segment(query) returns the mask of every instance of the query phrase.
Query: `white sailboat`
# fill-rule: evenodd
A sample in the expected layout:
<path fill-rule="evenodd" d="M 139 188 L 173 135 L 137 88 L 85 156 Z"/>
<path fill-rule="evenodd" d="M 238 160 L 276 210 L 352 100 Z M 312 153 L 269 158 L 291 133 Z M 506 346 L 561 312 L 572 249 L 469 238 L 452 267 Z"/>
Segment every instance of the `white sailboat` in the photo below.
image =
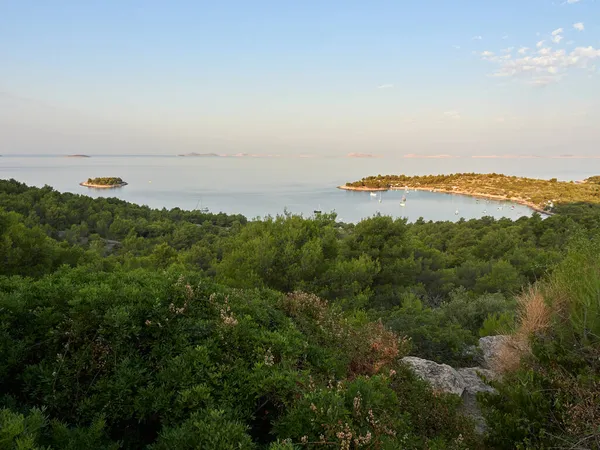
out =
<path fill-rule="evenodd" d="M 382 203 L 382 199 L 381 194 L 380 192 L 378 202 L 381 203 Z"/>
<path fill-rule="evenodd" d="M 377 193 L 375 192 L 370 192 L 370 196 L 373 197 L 377 197 Z"/>
<path fill-rule="evenodd" d="M 210 210 L 206 207 L 202 207 L 202 199 L 200 199 L 197 204 L 195 210 L 197 210 L 201 212 L 202 213 L 208 213 L 209 211 Z M 200 206 L 200 208 L 197 207 Z"/>

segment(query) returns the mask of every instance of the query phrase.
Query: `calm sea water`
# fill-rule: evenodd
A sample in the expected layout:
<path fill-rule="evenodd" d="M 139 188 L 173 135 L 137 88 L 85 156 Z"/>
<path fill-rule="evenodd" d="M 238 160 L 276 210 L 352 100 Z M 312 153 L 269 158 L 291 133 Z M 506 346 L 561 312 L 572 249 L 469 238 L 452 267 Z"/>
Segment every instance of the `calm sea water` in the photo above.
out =
<path fill-rule="evenodd" d="M 70 158 L 55 156 L 6 156 L 0 157 L 0 178 L 14 178 L 30 185 L 41 186 L 48 184 L 58 190 L 99 197 L 117 197 L 124 200 L 157 208 L 174 208 L 191 209 L 206 207 L 212 212 L 239 213 L 251 218 L 280 214 L 285 210 L 311 217 L 315 209 L 325 212 L 335 211 L 341 221 L 354 222 L 377 213 L 416 220 L 421 217 L 427 220 L 451 220 L 477 218 L 484 215 L 515 218 L 532 213 L 528 208 L 510 203 L 480 200 L 464 196 L 425 192 L 390 191 L 382 193 L 381 202 L 366 192 L 354 192 L 339 190 L 336 186 L 370 175 L 393 174 L 421 175 L 460 172 L 492 172 L 523 176 L 577 180 L 600 174 L 600 160 L 530 159 L 433 159 L 385 158 L 362 159 L 326 157 L 312 158 L 281 157 L 277 158 L 208 158 L 165 156 L 94 156 L 90 158 Z M 125 188 L 107 190 L 92 190 L 78 185 L 88 177 L 118 176 L 130 183 Z M 405 207 L 399 206 L 404 195 L 408 198 Z"/>

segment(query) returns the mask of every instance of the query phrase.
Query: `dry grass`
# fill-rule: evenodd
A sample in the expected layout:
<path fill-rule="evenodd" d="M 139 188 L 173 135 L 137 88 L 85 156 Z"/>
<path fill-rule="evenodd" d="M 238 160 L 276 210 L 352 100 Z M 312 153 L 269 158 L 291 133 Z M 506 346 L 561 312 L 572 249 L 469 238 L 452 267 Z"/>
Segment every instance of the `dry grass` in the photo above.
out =
<path fill-rule="evenodd" d="M 518 300 L 519 308 L 519 315 L 518 324 L 513 334 L 507 338 L 499 349 L 495 359 L 493 369 L 499 373 L 506 373 L 515 371 L 520 367 L 522 358 L 530 354 L 531 350 L 529 343 L 531 336 L 543 332 L 549 328 L 551 321 L 552 309 L 545 300 L 544 296 L 537 286 L 532 286 L 520 296 Z"/>
<path fill-rule="evenodd" d="M 533 286 L 523 293 L 518 300 L 519 306 L 519 325 L 515 333 L 521 335 L 525 338 L 544 331 L 550 326 L 552 310 L 548 305 L 542 293 L 537 287 Z"/>

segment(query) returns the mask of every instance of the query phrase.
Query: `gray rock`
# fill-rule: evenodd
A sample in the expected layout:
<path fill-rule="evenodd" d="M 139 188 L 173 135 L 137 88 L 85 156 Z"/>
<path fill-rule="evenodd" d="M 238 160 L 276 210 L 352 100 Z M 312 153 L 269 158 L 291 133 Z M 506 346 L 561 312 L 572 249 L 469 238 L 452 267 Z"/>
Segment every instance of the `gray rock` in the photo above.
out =
<path fill-rule="evenodd" d="M 406 357 L 401 360 L 410 366 L 417 376 L 426 381 L 435 389 L 445 392 L 460 395 L 463 401 L 462 410 L 464 414 L 474 419 L 476 428 L 479 433 L 484 433 L 486 429 L 486 424 L 477 401 L 477 394 L 480 392 L 495 392 L 494 388 L 485 383 L 481 377 L 483 376 L 490 380 L 496 378 L 496 374 L 492 370 L 476 367 L 455 369 L 448 365 L 444 364 L 439 364 L 433 361 L 423 359 L 416 357 Z"/>
<path fill-rule="evenodd" d="M 475 428 L 478 433 L 482 434 L 486 431 L 487 427 L 485 420 L 483 416 L 477 400 L 477 394 L 480 392 L 495 392 L 495 389 L 484 382 L 480 375 L 484 376 L 489 379 L 493 379 L 496 377 L 495 373 L 489 370 L 477 367 L 471 368 L 462 368 L 457 370 L 465 382 L 465 388 L 462 397 L 463 402 L 462 407 L 463 413 L 473 419 L 475 423 Z"/>
<path fill-rule="evenodd" d="M 457 369 L 458 374 L 461 376 L 464 382 L 464 393 L 475 395 L 479 392 L 493 392 L 496 390 L 484 382 L 480 375 L 492 380 L 496 378 L 496 375 L 493 371 L 479 367 L 473 367 L 471 368 L 463 368 Z"/>
<path fill-rule="evenodd" d="M 495 365 L 495 360 L 496 356 L 500 353 L 502 347 L 506 344 L 508 340 L 508 336 L 500 335 L 495 336 L 489 336 L 483 337 L 479 339 L 479 346 L 482 355 L 481 364 L 482 367 L 488 369 L 494 369 Z"/>
<path fill-rule="evenodd" d="M 445 392 L 452 393 L 461 396 L 465 388 L 465 381 L 458 371 L 450 366 L 445 364 L 439 364 L 433 361 L 428 360 L 416 357 L 403 357 L 402 361 L 410 366 L 417 376 L 426 381 L 435 389 Z"/>

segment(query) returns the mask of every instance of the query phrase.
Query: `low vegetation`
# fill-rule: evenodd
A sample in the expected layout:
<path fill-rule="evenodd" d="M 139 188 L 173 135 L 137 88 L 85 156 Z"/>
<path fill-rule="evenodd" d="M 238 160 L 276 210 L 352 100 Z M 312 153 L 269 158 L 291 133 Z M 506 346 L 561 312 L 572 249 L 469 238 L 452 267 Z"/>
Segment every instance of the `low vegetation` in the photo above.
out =
<path fill-rule="evenodd" d="M 553 205 L 582 202 L 596 204 L 600 204 L 600 176 L 590 177 L 583 183 L 565 182 L 554 179 L 546 180 L 495 174 L 458 173 L 447 175 L 410 176 L 400 175 L 386 175 L 370 176 L 355 182 L 350 182 L 345 185 L 350 188 L 404 188 L 432 190 L 507 199 L 527 204 L 540 209 L 552 209 Z"/>
<path fill-rule="evenodd" d="M 127 184 L 119 177 L 100 177 L 96 178 L 89 178 L 85 183 L 91 185 L 108 186 L 113 186 Z"/>
<path fill-rule="evenodd" d="M 482 401 L 490 427 L 488 443 L 492 448 L 503 449 L 526 448 L 545 448 L 596 449 L 600 447 L 600 241 L 583 239 L 574 245 L 567 257 L 549 279 L 526 292 L 521 299 L 520 316 L 516 329 L 501 355 L 500 368 L 504 369 L 504 380 L 493 384 L 498 390 L 497 394 L 483 396 Z"/>
<path fill-rule="evenodd" d="M 10 179 L 0 182 L 0 448 L 37 449 L 87 448 L 100 449 L 359 449 L 535 449 L 578 444 L 580 449 L 597 447 L 598 327 L 600 206 L 589 203 L 558 204 L 555 215 L 544 220 L 538 215 L 515 220 L 485 218 L 460 222 L 415 222 L 376 216 L 354 225 L 337 222 L 335 215 L 322 214 L 312 220 L 289 214 L 250 222 L 243 217 L 172 209 L 157 210 L 111 198 L 98 199 L 27 186 Z M 473 366 L 471 347 L 479 337 L 514 329 L 514 335 L 501 360 L 506 374 L 496 394 L 480 399 L 491 426 L 486 436 L 475 435 L 471 421 L 461 414 L 459 398 L 434 392 L 400 363 L 401 356 L 412 355 L 460 366 Z"/>

